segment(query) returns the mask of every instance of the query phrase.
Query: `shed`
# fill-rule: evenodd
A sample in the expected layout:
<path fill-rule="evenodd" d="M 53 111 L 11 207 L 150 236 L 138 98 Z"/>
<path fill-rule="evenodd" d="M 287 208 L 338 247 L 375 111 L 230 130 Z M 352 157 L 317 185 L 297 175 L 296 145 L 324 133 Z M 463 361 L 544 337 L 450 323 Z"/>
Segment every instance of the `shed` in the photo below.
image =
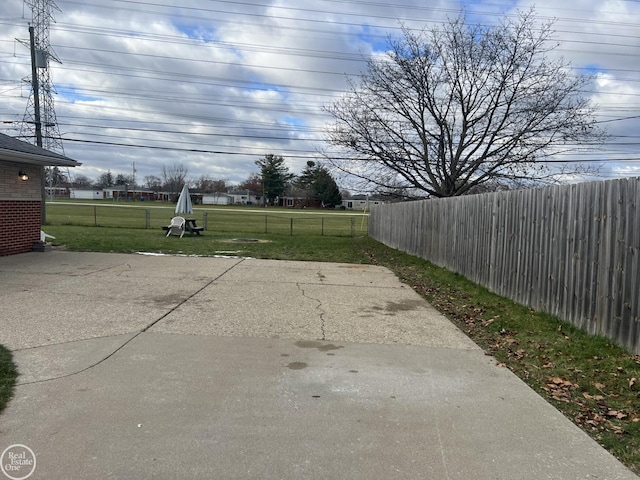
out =
<path fill-rule="evenodd" d="M 202 205 L 229 205 L 233 204 L 234 197 L 226 193 L 216 192 L 216 193 L 207 194 L 203 194 L 202 199 Z"/>
<path fill-rule="evenodd" d="M 373 206 L 379 205 L 383 203 L 382 199 L 374 197 L 370 197 L 367 195 L 355 195 L 350 198 L 342 200 L 342 205 L 348 210 L 357 210 L 370 211 Z"/>
<path fill-rule="evenodd" d="M 101 189 L 86 189 L 70 188 L 70 199 L 98 200 L 103 199 L 105 195 L 104 191 Z"/>
<path fill-rule="evenodd" d="M 0 226 L 0 256 L 29 252 L 42 246 L 41 237 L 42 189 L 43 167 L 51 166 L 72 167 L 82 164 L 67 157 L 0 133 Z"/>

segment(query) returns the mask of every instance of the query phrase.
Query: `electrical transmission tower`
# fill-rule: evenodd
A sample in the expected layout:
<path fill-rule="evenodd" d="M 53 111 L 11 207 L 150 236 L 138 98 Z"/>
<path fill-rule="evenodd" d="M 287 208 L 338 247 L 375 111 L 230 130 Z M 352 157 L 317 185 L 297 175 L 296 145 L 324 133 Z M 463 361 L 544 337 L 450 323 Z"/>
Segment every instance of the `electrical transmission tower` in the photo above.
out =
<path fill-rule="evenodd" d="M 49 32 L 50 22 L 54 21 L 53 10 L 60 10 L 53 0 L 24 0 L 24 4 L 32 10 L 32 20 L 30 28 L 30 40 L 29 47 L 31 51 L 32 67 L 32 76 L 24 81 L 31 85 L 31 93 L 27 105 L 20 131 L 20 137 L 46 149 L 65 155 L 55 113 L 53 95 L 55 91 L 51 78 L 49 67 L 50 59 L 60 63 L 50 45 Z"/>

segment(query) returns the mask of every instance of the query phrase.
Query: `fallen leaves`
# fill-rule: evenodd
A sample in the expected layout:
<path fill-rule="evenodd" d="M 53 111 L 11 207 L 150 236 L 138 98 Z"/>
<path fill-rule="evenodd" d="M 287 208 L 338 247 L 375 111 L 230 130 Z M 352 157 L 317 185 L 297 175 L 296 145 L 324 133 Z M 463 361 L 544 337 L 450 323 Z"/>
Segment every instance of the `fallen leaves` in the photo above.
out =
<path fill-rule="evenodd" d="M 594 430 L 603 431 L 606 429 L 611 431 L 617 435 L 621 435 L 625 432 L 620 426 L 612 423 L 604 416 L 598 413 L 592 412 L 585 412 L 574 418 L 577 424 L 582 424 Z"/>
<path fill-rule="evenodd" d="M 578 388 L 578 385 L 560 377 L 551 377 L 543 389 L 549 393 L 553 399 L 567 403 L 571 403 L 573 396 L 572 391 Z"/>
<path fill-rule="evenodd" d="M 602 432 L 607 430 L 617 435 L 622 435 L 626 432 L 623 427 L 628 422 L 636 423 L 640 422 L 640 414 L 636 412 L 630 412 L 619 408 L 612 408 L 606 403 L 609 401 L 616 401 L 620 395 L 614 394 L 606 394 L 604 391 L 607 386 L 595 381 L 592 385 L 602 393 L 593 395 L 587 392 L 582 392 L 582 396 L 587 402 L 576 401 L 576 404 L 580 406 L 581 413 L 574 418 L 575 422 L 591 429 Z"/>
<path fill-rule="evenodd" d="M 574 418 L 575 422 L 593 430 L 600 431 L 608 430 L 617 435 L 621 435 L 625 432 L 618 422 L 629 417 L 628 413 L 621 410 L 609 409 L 606 405 L 604 396 L 600 395 L 596 395 L 592 396 L 585 392 L 583 392 L 584 398 L 595 402 L 590 406 L 583 403 L 577 402 L 580 407 L 581 413 Z"/>
<path fill-rule="evenodd" d="M 548 377 L 547 383 L 542 389 L 550 394 L 551 398 L 557 401 L 574 404 L 579 408 L 580 412 L 574 417 L 574 421 L 578 424 L 590 429 L 600 431 L 608 430 L 618 435 L 624 434 L 624 430 L 617 422 L 628 418 L 630 414 L 624 410 L 611 408 L 608 407 L 606 402 L 607 396 L 604 394 L 599 394 L 593 395 L 585 391 L 582 392 L 582 398 L 586 401 L 581 401 L 579 396 L 574 397 L 574 393 L 579 387 L 579 385 L 559 376 Z M 604 384 L 596 382 L 592 385 L 601 392 L 606 388 Z M 636 422 L 636 416 L 632 413 L 632 421 Z M 618 396 L 612 395 L 613 399 Z"/>
<path fill-rule="evenodd" d="M 495 321 L 495 318 L 492 318 L 482 322 L 481 325 L 484 329 L 485 328 L 490 325 Z"/>
<path fill-rule="evenodd" d="M 523 349 L 519 349 L 514 351 L 510 351 L 509 354 L 510 358 L 517 359 L 515 360 L 520 360 L 527 357 L 527 351 Z"/>
<path fill-rule="evenodd" d="M 599 401 L 604 399 L 605 398 L 601 395 L 591 395 L 587 392 L 583 392 L 583 397 L 586 399 L 594 399 L 595 401 Z"/>
<path fill-rule="evenodd" d="M 628 415 L 624 413 L 621 411 L 613 410 L 609 410 L 606 415 L 609 417 L 614 417 L 618 419 L 622 419 L 627 417 Z"/>

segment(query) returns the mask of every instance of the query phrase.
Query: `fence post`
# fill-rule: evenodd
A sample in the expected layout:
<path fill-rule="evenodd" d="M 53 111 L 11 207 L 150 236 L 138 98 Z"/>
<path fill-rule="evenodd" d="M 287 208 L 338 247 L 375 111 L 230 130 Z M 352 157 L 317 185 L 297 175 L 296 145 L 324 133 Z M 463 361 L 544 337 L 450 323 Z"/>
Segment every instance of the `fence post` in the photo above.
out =
<path fill-rule="evenodd" d="M 268 216 L 266 214 L 265 216 L 265 234 L 269 233 L 268 232 L 268 219 L 267 221 Z"/>
<path fill-rule="evenodd" d="M 325 220 L 323 216 L 321 219 L 322 223 L 321 221 L 321 236 L 324 236 L 324 220 Z"/>
<path fill-rule="evenodd" d="M 291 217 L 290 220 L 290 236 L 293 236 L 293 217 Z"/>
<path fill-rule="evenodd" d="M 97 227 L 97 207 L 98 206 L 94 205 L 94 226 Z"/>
<path fill-rule="evenodd" d="M 145 209 L 145 217 L 146 229 L 150 229 L 150 209 L 146 208 L 148 209 Z"/>
<path fill-rule="evenodd" d="M 203 214 L 203 224 L 205 232 L 207 230 L 208 222 L 208 212 L 205 211 Z"/>
<path fill-rule="evenodd" d="M 355 217 L 351 217 L 351 237 L 355 237 Z"/>

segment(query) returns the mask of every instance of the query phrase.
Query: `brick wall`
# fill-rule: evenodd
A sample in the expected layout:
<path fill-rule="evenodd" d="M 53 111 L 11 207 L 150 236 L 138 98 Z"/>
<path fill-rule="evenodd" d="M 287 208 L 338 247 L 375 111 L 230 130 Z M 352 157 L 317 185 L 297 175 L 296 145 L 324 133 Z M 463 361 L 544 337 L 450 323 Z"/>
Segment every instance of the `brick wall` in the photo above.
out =
<path fill-rule="evenodd" d="M 41 180 L 42 168 L 37 166 L 4 161 L 0 160 L 0 201 L 7 200 L 35 200 L 40 201 L 41 197 Z M 26 182 L 22 180 L 17 176 L 21 170 L 30 177 Z"/>
<path fill-rule="evenodd" d="M 37 166 L 0 161 L 0 256 L 4 256 L 32 251 L 34 244 L 40 241 L 41 219 L 41 168 Z M 26 182 L 18 178 L 18 171 L 24 171 L 30 178 Z"/>
<path fill-rule="evenodd" d="M 0 256 L 3 256 L 32 251 L 34 244 L 40 241 L 41 221 L 41 205 L 40 201 L 4 201 L 0 200 L 0 232 Z"/>

